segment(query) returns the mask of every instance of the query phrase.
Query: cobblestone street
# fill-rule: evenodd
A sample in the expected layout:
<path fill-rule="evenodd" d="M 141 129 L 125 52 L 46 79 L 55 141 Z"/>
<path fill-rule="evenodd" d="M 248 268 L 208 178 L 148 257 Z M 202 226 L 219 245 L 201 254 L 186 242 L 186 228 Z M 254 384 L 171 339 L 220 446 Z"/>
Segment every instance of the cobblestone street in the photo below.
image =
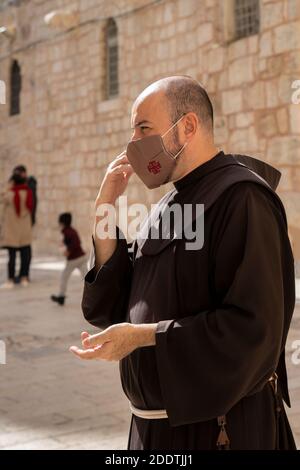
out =
<path fill-rule="evenodd" d="M 66 305 L 61 307 L 51 303 L 49 296 L 56 291 L 61 261 L 43 258 L 35 260 L 32 269 L 32 283 L 28 288 L 17 287 L 13 290 L 0 292 L 1 329 L 0 338 L 6 341 L 7 365 L 0 365 L 1 377 L 0 404 L 0 449 L 126 449 L 130 415 L 127 401 L 124 396 L 120 384 L 117 364 L 101 362 L 82 362 L 68 352 L 68 347 L 73 344 L 79 344 L 79 336 L 82 329 L 94 330 L 82 318 L 80 306 L 82 285 L 79 276 L 73 275 L 70 283 Z M 300 307 L 299 302 L 288 342 L 287 361 L 289 371 L 291 396 L 293 407 L 289 413 L 292 426 L 300 447 L 300 365 L 291 365 L 292 341 L 300 338 Z M 0 258 L 1 273 L 0 282 L 4 282 L 6 257 L 2 251 Z"/>
<path fill-rule="evenodd" d="M 121 389 L 117 364 L 104 362 L 80 361 L 67 350 L 71 344 L 79 344 L 80 332 L 84 329 L 90 331 L 94 329 L 82 317 L 80 305 L 82 287 L 79 275 L 73 275 L 70 281 L 67 301 L 64 308 L 52 303 L 49 298 L 51 294 L 56 293 L 59 273 L 62 263 L 45 259 L 33 262 L 32 277 L 33 283 L 27 288 L 16 287 L 13 291 L 0 291 L 1 331 L 1 339 L 5 339 L 7 352 L 7 364 L 1 366 L 0 416 L 0 449 L 126 449 L 130 415 L 127 402 Z M 1 281 L 4 280 L 4 259 L 2 254 Z"/>

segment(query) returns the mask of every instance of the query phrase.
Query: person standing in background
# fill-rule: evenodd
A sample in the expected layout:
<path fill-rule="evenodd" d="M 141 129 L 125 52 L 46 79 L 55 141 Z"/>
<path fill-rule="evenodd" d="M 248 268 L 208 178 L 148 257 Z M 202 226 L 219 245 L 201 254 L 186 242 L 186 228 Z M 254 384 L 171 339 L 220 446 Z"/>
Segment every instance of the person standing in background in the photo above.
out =
<path fill-rule="evenodd" d="M 52 295 L 50 299 L 60 305 L 64 305 L 68 281 L 73 271 L 77 268 L 81 273 L 83 279 L 87 273 L 87 257 L 81 246 L 81 242 L 78 233 L 71 225 L 72 221 L 72 217 L 71 213 L 63 213 L 59 215 L 58 221 L 63 237 L 63 242 L 65 246 L 64 254 L 66 257 L 66 264 L 61 276 L 59 291 L 59 295 Z"/>
<path fill-rule="evenodd" d="M 29 283 L 29 274 L 31 258 L 32 227 L 31 218 L 33 207 L 33 198 L 32 191 L 28 186 L 24 177 L 14 172 L 9 181 L 8 189 L 2 193 L 4 206 L 2 236 L 3 238 L 1 246 L 8 249 L 9 258 L 8 265 L 8 280 L 0 288 L 13 288 L 16 280 L 15 277 L 16 253 L 20 251 L 21 262 L 19 276 L 19 281 L 22 286 L 27 286 Z"/>
<path fill-rule="evenodd" d="M 23 165 L 17 165 L 13 170 L 13 175 L 18 175 L 25 180 L 26 183 L 29 188 L 32 192 L 32 203 L 31 222 L 32 226 L 34 226 L 36 222 L 36 214 L 38 201 L 37 194 L 37 181 L 35 177 L 33 176 L 28 176 L 27 172 L 27 168 Z M 30 246 L 28 256 L 32 259 L 32 250 L 31 246 Z M 16 282 L 19 282 L 19 279 L 16 279 Z"/>
<path fill-rule="evenodd" d="M 28 178 L 26 166 L 22 165 L 19 165 L 14 168 L 13 173 L 13 174 L 17 174 L 21 176 L 21 177 L 25 179 L 28 186 L 31 189 L 33 198 L 33 209 L 31 215 L 32 225 L 35 225 L 36 221 L 36 214 L 38 201 L 37 192 L 37 181 L 35 177 L 33 176 L 29 176 Z"/>

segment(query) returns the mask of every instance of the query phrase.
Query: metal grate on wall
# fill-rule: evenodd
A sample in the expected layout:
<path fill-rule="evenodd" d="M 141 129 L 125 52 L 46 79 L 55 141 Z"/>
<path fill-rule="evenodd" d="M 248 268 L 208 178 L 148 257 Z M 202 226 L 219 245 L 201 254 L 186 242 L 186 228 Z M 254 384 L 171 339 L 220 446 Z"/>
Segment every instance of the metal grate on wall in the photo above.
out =
<path fill-rule="evenodd" d="M 235 0 L 234 12 L 235 16 L 235 38 L 238 39 L 256 34 L 259 32 L 260 24 L 260 13 L 259 0 Z"/>
<path fill-rule="evenodd" d="M 114 20 L 110 19 L 107 28 L 107 98 L 111 98 L 118 95 L 119 90 L 118 67 L 118 37 L 117 26 Z"/>
<path fill-rule="evenodd" d="M 10 113 L 11 117 L 13 115 L 20 114 L 20 96 L 22 80 L 21 75 L 21 70 L 19 65 L 17 61 L 15 60 L 14 60 L 11 67 L 10 88 Z"/>

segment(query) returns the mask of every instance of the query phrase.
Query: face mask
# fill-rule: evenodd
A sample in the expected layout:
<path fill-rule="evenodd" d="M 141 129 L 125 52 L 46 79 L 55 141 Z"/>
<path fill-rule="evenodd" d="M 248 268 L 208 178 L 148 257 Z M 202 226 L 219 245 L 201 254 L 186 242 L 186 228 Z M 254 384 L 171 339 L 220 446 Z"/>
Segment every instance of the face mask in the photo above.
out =
<path fill-rule="evenodd" d="M 163 141 L 163 137 L 177 125 L 177 123 L 185 116 L 182 116 L 175 124 L 162 135 L 154 135 L 145 137 L 135 140 L 129 142 L 127 146 L 126 154 L 130 164 L 135 172 L 147 187 L 151 189 L 158 187 L 168 182 L 173 170 L 176 165 L 176 159 L 182 152 L 186 146 L 187 141 L 175 156 L 170 153 L 166 148 Z"/>

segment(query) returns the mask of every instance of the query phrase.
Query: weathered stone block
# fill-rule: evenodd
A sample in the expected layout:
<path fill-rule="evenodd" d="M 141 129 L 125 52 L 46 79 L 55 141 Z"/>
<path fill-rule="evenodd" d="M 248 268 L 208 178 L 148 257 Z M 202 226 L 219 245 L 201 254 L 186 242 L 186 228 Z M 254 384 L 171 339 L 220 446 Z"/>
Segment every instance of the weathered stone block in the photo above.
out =
<path fill-rule="evenodd" d="M 299 165 L 300 157 L 300 137 L 285 136 L 283 137 L 275 137 L 269 141 L 268 146 L 267 152 L 268 160 L 273 162 L 278 165 Z"/>
<path fill-rule="evenodd" d="M 205 24 L 200 24 L 196 31 L 197 37 L 197 45 L 200 47 L 212 40 L 213 38 L 214 29 L 212 23 L 203 23 Z"/>
<path fill-rule="evenodd" d="M 238 113 L 235 118 L 235 125 L 237 128 L 241 128 L 248 127 L 252 125 L 254 121 L 254 113 L 252 112 L 240 112 L 242 113 Z"/>
<path fill-rule="evenodd" d="M 207 72 L 212 73 L 217 72 L 222 70 L 224 65 L 225 59 L 225 53 L 224 48 L 220 47 L 219 47 L 211 49 L 208 53 L 208 57 Z"/>
<path fill-rule="evenodd" d="M 229 87 L 233 87 L 254 81 L 253 59 L 250 55 L 249 57 L 242 58 L 235 61 L 229 65 Z"/>
<path fill-rule="evenodd" d="M 233 61 L 239 58 L 244 57 L 246 56 L 248 51 L 247 48 L 248 45 L 247 40 L 243 39 L 238 40 L 233 42 L 228 45 L 228 57 L 229 61 Z"/>
<path fill-rule="evenodd" d="M 265 83 L 262 81 L 256 81 L 253 85 L 249 85 L 248 87 L 243 88 L 244 103 L 246 110 L 249 110 L 264 109 L 266 104 L 265 95 Z"/>
<path fill-rule="evenodd" d="M 288 112 L 286 108 L 280 108 L 276 113 L 277 125 L 280 133 L 283 134 L 287 134 L 289 131 L 289 119 Z"/>
<path fill-rule="evenodd" d="M 261 26 L 262 30 L 263 30 L 274 27 L 274 26 L 282 23 L 282 20 L 284 16 L 283 8 L 284 8 L 283 2 L 279 1 L 275 2 L 273 2 L 264 6 L 261 10 Z"/>
<path fill-rule="evenodd" d="M 259 56 L 262 57 L 268 57 L 272 55 L 273 53 L 273 46 L 272 35 L 271 31 L 267 31 L 261 35 L 259 42 Z"/>
<path fill-rule="evenodd" d="M 228 129 L 226 117 L 216 117 L 214 126 L 215 130 L 215 144 L 218 145 L 222 144 L 228 140 Z"/>
<path fill-rule="evenodd" d="M 284 24 L 275 28 L 274 33 L 274 50 L 275 54 L 277 54 L 299 48 L 300 20 L 299 22 L 289 23 Z"/>
<path fill-rule="evenodd" d="M 271 137 L 275 135 L 278 131 L 277 127 L 276 118 L 273 114 L 268 113 L 268 114 L 261 116 L 259 120 L 258 119 L 258 124 L 257 129 L 260 136 L 265 137 Z"/>
<path fill-rule="evenodd" d="M 236 90 L 226 91 L 222 92 L 222 110 L 224 115 L 235 113 L 241 111 L 242 107 L 242 91 L 238 89 L 234 89 Z"/>

